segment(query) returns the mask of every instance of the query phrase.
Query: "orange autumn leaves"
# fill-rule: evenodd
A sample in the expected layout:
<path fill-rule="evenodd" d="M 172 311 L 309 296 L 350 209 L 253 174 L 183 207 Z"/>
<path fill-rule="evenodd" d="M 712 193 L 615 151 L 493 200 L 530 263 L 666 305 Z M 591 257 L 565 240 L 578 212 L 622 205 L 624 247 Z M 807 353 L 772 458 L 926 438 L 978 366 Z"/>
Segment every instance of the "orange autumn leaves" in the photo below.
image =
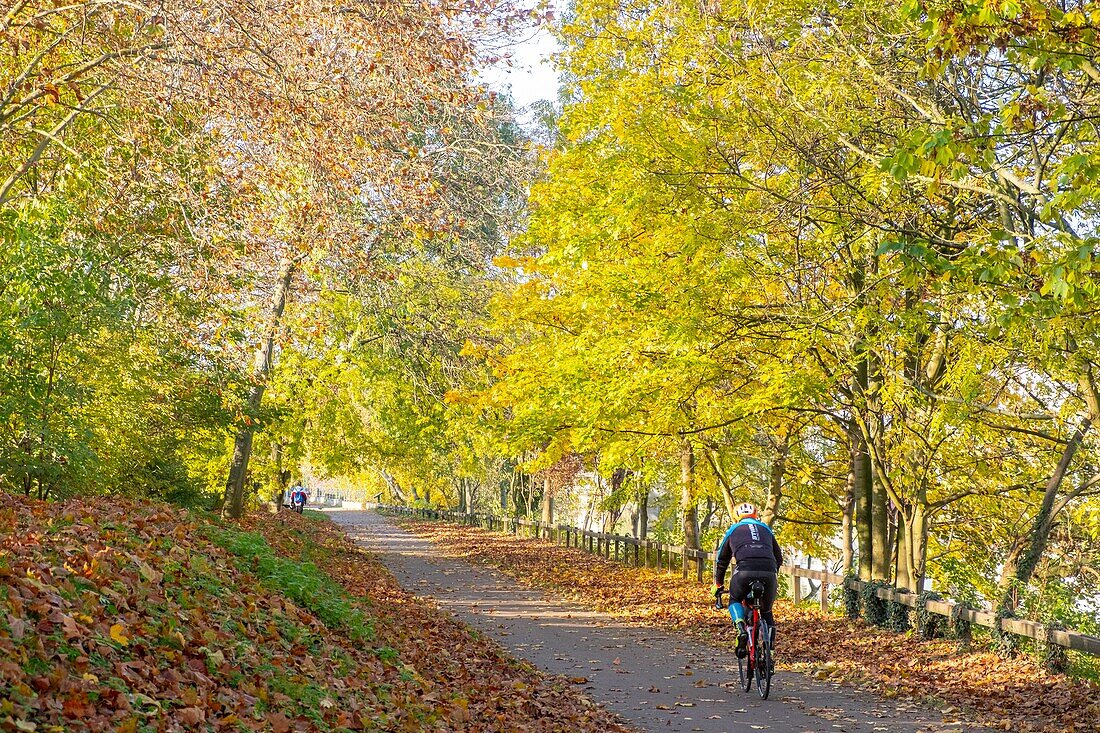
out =
<path fill-rule="evenodd" d="M 210 538 L 242 534 L 207 517 L 151 503 L 77 500 L 63 503 L 27 502 L 0 495 L 0 731 L 256 730 L 275 731 L 518 729 L 624 730 L 561 681 L 547 680 L 525 665 L 517 665 L 490 642 L 470 637 L 466 629 L 397 587 L 390 575 L 335 530 L 290 513 L 254 518 L 249 528 L 266 536 L 277 551 L 299 559 L 315 533 L 319 546 L 309 552 L 312 562 L 344 576 L 345 600 L 367 620 L 371 641 L 354 640 L 344 627 L 321 621 L 317 614 L 277 592 L 262 559 L 235 555 Z"/>
<path fill-rule="evenodd" d="M 399 710 L 399 703 L 414 693 L 400 687 L 400 670 L 326 629 L 313 615 L 270 590 L 206 537 L 207 526 L 199 516 L 149 503 L 72 501 L 63 504 L 25 503 L 0 494 L 0 572 L 5 578 L 0 604 L 0 696 L 6 701 L 0 711 L 1 730 L 132 731 L 149 726 L 158 730 L 192 730 L 200 724 L 211 730 L 330 730 L 337 726 L 355 729 L 378 717 L 396 727 L 419 709 Z M 332 708 L 313 711 L 312 699 L 329 700 Z M 391 693 L 383 694 L 385 683 L 397 685 Z"/>

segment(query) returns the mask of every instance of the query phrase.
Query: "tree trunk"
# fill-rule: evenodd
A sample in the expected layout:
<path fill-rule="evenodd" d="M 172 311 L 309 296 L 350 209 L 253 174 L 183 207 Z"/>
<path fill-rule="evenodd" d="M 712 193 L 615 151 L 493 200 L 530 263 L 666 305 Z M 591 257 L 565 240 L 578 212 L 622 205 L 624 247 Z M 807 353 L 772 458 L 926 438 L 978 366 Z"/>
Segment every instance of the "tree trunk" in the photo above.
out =
<path fill-rule="evenodd" d="M 897 517 L 897 529 L 895 533 L 895 554 L 897 565 L 897 569 L 894 583 L 896 587 L 913 590 L 910 581 L 911 574 L 910 563 L 911 552 L 907 518 L 904 513 L 899 511 Z"/>
<path fill-rule="evenodd" d="M 467 497 L 465 484 L 467 479 L 463 478 L 460 478 L 457 485 L 458 503 L 457 509 L 459 513 L 468 513 L 467 502 Z"/>
<path fill-rule="evenodd" d="M 704 450 L 704 454 L 716 477 L 727 513 L 730 518 L 735 517 L 735 508 L 737 503 L 728 479 L 721 470 L 717 462 L 716 451 L 708 448 Z"/>
<path fill-rule="evenodd" d="M 872 483 L 872 556 L 873 560 L 872 575 L 875 580 L 888 580 L 891 575 L 892 546 L 889 540 L 889 517 L 888 508 L 889 500 L 887 492 L 881 481 L 876 479 Z"/>
<path fill-rule="evenodd" d="M 648 533 L 648 506 L 649 490 L 646 488 L 639 491 L 637 502 L 638 510 L 638 514 L 636 535 L 639 540 L 646 540 Z"/>
<path fill-rule="evenodd" d="M 511 501 L 513 509 L 512 515 L 518 518 L 523 515 L 523 505 L 525 475 L 520 471 L 516 476 L 516 481 L 513 488 Z"/>
<path fill-rule="evenodd" d="M 899 554 L 902 538 L 898 528 L 902 520 L 900 516 L 894 517 L 900 513 L 891 511 L 890 499 L 888 493 L 887 534 L 885 546 L 887 550 L 887 573 L 886 578 L 895 584 L 900 577 L 898 569 L 900 560 Z"/>
<path fill-rule="evenodd" d="M 875 462 L 871 462 L 871 522 L 872 578 L 876 580 L 889 580 L 891 575 L 892 546 L 889 539 L 889 494 L 882 478 L 875 469 Z M 882 418 L 880 393 L 882 382 L 878 360 L 874 353 L 868 355 L 868 374 L 867 419 L 871 432 L 870 439 L 877 455 L 884 456 L 883 444 L 885 431 Z"/>
<path fill-rule="evenodd" d="M 251 377 L 252 384 L 246 403 L 246 415 L 254 416 L 258 413 L 273 363 L 274 340 L 286 305 L 294 272 L 300 260 L 296 258 L 286 258 L 280 264 L 275 289 L 263 332 L 261 345 L 256 354 Z M 244 506 L 245 483 L 254 434 L 255 424 L 249 419 L 240 426 L 236 438 L 227 483 L 227 495 L 228 515 L 235 519 L 243 516 Z"/>
<path fill-rule="evenodd" d="M 841 574 L 847 576 L 852 572 L 853 560 L 853 529 L 855 506 L 855 485 L 853 473 L 850 469 L 848 476 L 842 514 L 842 563 Z"/>
<path fill-rule="evenodd" d="M 872 522 L 872 477 L 870 456 L 862 432 L 856 427 L 850 431 L 850 473 L 854 494 L 855 521 L 858 540 L 859 577 L 866 581 L 871 579 L 873 574 Z"/>
<path fill-rule="evenodd" d="M 482 484 L 478 481 L 471 478 L 466 479 L 466 499 L 467 511 L 471 513 L 476 512 L 476 502 L 478 490 Z"/>
<path fill-rule="evenodd" d="M 1012 580 L 1015 576 L 1020 559 L 1029 544 L 1029 538 L 1022 536 L 1016 537 L 1005 558 L 998 582 L 998 589 L 1003 594 L 1006 588 L 1011 586 Z M 1008 607 L 1014 608 L 1015 602 Z"/>
<path fill-rule="evenodd" d="M 533 514 L 533 507 L 534 501 L 533 492 L 534 490 L 533 485 L 534 477 L 529 474 L 526 478 L 525 490 L 523 499 L 524 503 L 524 511 L 523 516 L 527 519 L 531 519 Z"/>
<path fill-rule="evenodd" d="M 285 469 L 283 463 L 283 446 L 280 440 L 272 440 L 272 462 L 275 468 L 274 480 L 271 489 L 271 503 L 270 507 L 273 512 L 277 512 L 281 509 L 284 496 L 292 473 Z"/>
<path fill-rule="evenodd" d="M 784 480 L 790 445 L 790 434 L 786 432 L 776 447 L 776 455 L 772 463 L 769 478 L 768 493 L 764 507 L 761 513 L 761 520 L 768 525 L 772 526 L 778 513 L 784 490 Z"/>
<path fill-rule="evenodd" d="M 553 521 L 553 501 L 551 489 L 551 481 L 548 475 L 543 481 L 543 492 L 541 506 L 541 521 L 543 525 L 550 526 Z"/>
<path fill-rule="evenodd" d="M 696 505 L 694 496 L 695 462 L 694 449 L 689 439 L 681 438 L 681 497 L 680 506 L 683 518 L 684 544 L 690 549 L 700 550 L 699 539 L 699 530 Z"/>
<path fill-rule="evenodd" d="M 516 472 L 513 470 L 510 475 L 507 486 L 502 480 L 499 485 L 499 504 L 502 513 L 506 513 L 509 505 L 508 503 L 510 494 L 514 491 Z"/>
<path fill-rule="evenodd" d="M 1093 416 L 1083 419 L 1066 445 L 1060 460 L 1046 485 L 1043 498 L 1038 512 L 1032 523 L 1026 548 L 1018 555 L 1012 568 L 1006 561 L 999 586 L 1000 597 L 999 608 L 1008 611 L 1014 610 L 1016 605 L 1016 591 L 1026 586 L 1046 549 L 1056 516 L 1054 505 L 1059 489 L 1073 459 L 1092 425 Z"/>
<path fill-rule="evenodd" d="M 712 498 L 708 496 L 705 499 L 705 506 L 706 508 L 704 516 L 700 523 L 700 534 L 705 534 L 709 528 L 716 512 L 717 508 Z"/>
<path fill-rule="evenodd" d="M 907 543 L 909 552 L 908 563 L 908 586 L 915 594 L 923 591 L 926 567 L 928 544 L 928 518 L 927 507 L 924 500 L 919 503 L 915 504 L 905 519 L 905 526 L 907 530 Z"/>
<path fill-rule="evenodd" d="M 383 470 L 379 469 L 379 472 L 385 481 L 395 499 L 402 504 L 407 504 L 408 502 L 404 491 L 394 476 Z"/>

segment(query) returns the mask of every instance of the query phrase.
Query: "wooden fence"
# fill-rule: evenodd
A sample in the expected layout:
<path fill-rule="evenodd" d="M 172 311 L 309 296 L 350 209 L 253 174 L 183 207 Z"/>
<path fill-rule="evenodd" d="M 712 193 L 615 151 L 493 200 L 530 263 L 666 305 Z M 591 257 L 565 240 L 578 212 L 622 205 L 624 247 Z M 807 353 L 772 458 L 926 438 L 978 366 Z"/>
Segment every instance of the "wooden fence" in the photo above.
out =
<path fill-rule="evenodd" d="M 698 582 L 709 582 L 717 553 L 625 536 L 586 530 L 566 525 L 545 525 L 540 522 L 516 518 L 441 510 L 378 505 L 378 509 L 395 514 L 480 527 L 495 531 L 541 538 L 566 546 L 580 548 L 597 555 L 638 568 L 644 567 L 661 572 L 679 572 L 684 579 L 693 575 Z M 1048 641 L 1063 647 L 1100 657 L 1100 638 L 1069 630 L 1053 629 L 1041 623 L 1022 619 L 1004 618 L 999 620 L 1002 631 L 1042 641 Z M 922 600 L 918 594 L 881 586 L 876 591 L 877 597 L 915 609 L 923 605 L 929 612 L 949 618 L 957 618 L 985 628 L 995 628 L 999 622 L 995 614 L 970 608 L 950 601 Z M 866 584 L 861 581 L 825 571 L 785 565 L 779 571 L 790 578 L 790 592 L 793 603 L 803 602 L 801 579 L 818 581 L 817 597 L 822 610 L 829 610 L 829 586 L 849 586 L 861 592 Z"/>

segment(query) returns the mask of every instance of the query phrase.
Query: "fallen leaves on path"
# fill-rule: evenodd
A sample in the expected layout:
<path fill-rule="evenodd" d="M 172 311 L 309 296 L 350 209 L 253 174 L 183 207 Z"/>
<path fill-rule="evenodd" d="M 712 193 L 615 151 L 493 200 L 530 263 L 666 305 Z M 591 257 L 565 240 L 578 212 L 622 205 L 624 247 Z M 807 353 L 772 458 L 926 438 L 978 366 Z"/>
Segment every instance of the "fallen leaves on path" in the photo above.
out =
<path fill-rule="evenodd" d="M 853 684 L 886 698 L 934 702 L 948 720 L 968 720 L 1001 729 L 1008 720 L 1012 730 L 1063 733 L 1067 731 L 1100 731 L 1100 687 L 1092 682 L 1044 673 L 1031 658 L 1004 660 L 991 653 L 959 653 L 949 641 L 924 642 L 907 635 L 896 634 L 780 599 L 776 605 L 779 662 L 809 671 L 819 678 Z M 630 568 L 577 549 L 559 546 L 550 542 L 453 524 L 401 519 L 401 525 L 433 541 L 443 554 L 496 567 L 527 585 L 541 588 L 583 605 L 628 620 L 685 633 L 718 646 L 730 655 L 736 639 L 726 613 L 714 610 L 707 587 L 675 575 Z"/>
<path fill-rule="evenodd" d="M 393 648 L 404 664 L 414 670 L 424 703 L 429 703 L 446 718 L 447 729 L 479 731 L 601 731 L 626 733 L 628 729 L 571 687 L 565 678 L 547 677 L 527 663 L 515 660 L 490 638 L 474 633 L 430 602 L 404 590 L 374 556 L 354 544 L 340 528 L 328 521 L 311 521 L 288 511 L 273 518 L 268 515 L 251 519 L 275 550 L 290 557 L 300 554 L 321 567 L 353 596 L 367 599 L 378 640 Z"/>

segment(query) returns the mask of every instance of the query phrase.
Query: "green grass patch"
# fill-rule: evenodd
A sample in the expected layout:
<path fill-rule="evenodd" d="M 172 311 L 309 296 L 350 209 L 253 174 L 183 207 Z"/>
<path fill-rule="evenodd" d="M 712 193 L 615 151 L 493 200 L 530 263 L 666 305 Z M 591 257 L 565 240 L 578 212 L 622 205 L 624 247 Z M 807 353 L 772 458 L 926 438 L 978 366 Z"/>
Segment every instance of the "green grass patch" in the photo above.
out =
<path fill-rule="evenodd" d="M 350 602 L 344 591 L 316 566 L 308 562 L 297 562 L 278 557 L 261 534 L 234 530 L 226 527 L 209 527 L 211 539 L 237 557 L 266 584 L 313 613 L 331 628 L 344 630 L 352 640 L 363 643 L 374 639 L 374 630 L 370 619 Z"/>

